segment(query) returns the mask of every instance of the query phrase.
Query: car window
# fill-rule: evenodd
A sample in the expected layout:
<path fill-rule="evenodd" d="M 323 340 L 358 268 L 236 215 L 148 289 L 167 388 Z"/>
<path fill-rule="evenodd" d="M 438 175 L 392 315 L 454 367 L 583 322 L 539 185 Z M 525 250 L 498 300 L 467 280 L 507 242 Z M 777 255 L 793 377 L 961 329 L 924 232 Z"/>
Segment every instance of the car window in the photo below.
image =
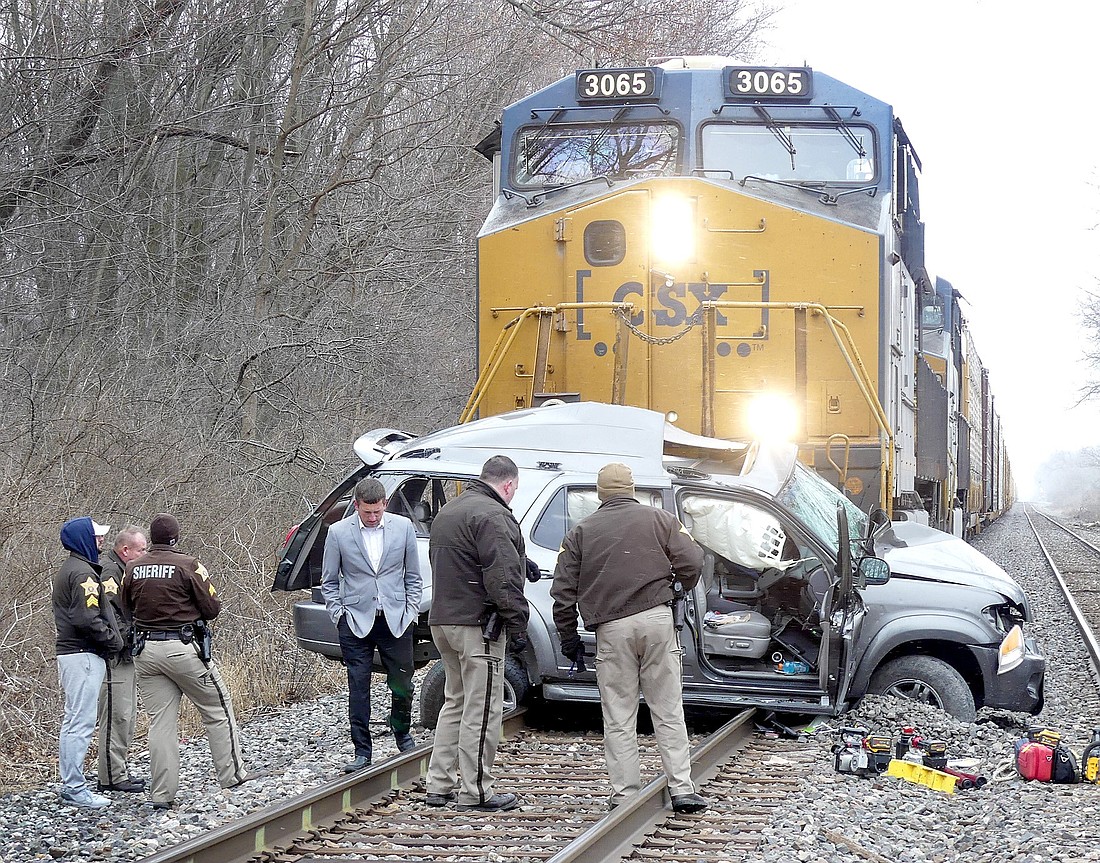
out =
<path fill-rule="evenodd" d="M 404 516 L 412 520 L 418 536 L 427 537 L 432 523 L 440 508 L 448 501 L 460 493 L 468 480 L 461 478 L 418 476 L 403 478 L 389 494 L 387 510 Z"/>
<path fill-rule="evenodd" d="M 537 519 L 531 532 L 531 540 L 537 545 L 550 550 L 558 551 L 566 533 L 577 523 L 598 509 L 600 502 L 594 486 L 571 486 L 559 488 Z M 638 489 L 634 497 L 640 502 L 653 507 L 660 507 L 662 503 L 661 492 L 654 490 Z"/>
<path fill-rule="evenodd" d="M 709 611 L 730 611 L 729 600 L 769 615 L 807 616 L 821 607 L 817 600 L 802 608 L 810 599 L 805 588 L 816 571 L 822 571 L 822 561 L 816 552 L 785 519 L 755 503 L 701 492 L 687 492 L 680 497 L 681 519 L 688 531 L 706 553 L 701 583 Z"/>

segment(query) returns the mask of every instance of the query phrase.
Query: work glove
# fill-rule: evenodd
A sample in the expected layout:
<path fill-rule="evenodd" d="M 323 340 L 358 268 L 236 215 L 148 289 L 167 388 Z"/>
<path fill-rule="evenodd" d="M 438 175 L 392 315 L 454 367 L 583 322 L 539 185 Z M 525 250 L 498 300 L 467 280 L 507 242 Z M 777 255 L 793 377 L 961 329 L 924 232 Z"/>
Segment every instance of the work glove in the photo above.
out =
<path fill-rule="evenodd" d="M 540 580 L 541 574 L 540 570 L 537 564 L 529 558 L 525 558 L 526 577 L 529 582 L 534 583 Z"/>
<path fill-rule="evenodd" d="M 509 652 L 517 654 L 522 654 L 528 646 L 528 639 L 525 633 L 515 633 L 510 636 L 508 644 Z"/>
<path fill-rule="evenodd" d="M 574 660 L 578 652 L 583 653 L 583 645 L 579 634 L 561 638 L 561 653 L 566 659 Z"/>
<path fill-rule="evenodd" d="M 561 653 L 567 658 L 570 659 L 572 664 L 569 673 L 571 677 L 576 673 L 584 673 L 588 670 L 585 661 L 585 648 L 578 634 L 573 636 L 562 639 Z"/>

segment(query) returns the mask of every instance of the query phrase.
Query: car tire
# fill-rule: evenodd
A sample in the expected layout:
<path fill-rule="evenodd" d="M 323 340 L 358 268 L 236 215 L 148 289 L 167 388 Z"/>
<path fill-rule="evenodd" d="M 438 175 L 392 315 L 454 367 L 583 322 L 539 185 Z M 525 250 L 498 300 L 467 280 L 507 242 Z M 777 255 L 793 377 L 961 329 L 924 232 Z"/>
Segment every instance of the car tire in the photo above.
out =
<path fill-rule="evenodd" d="M 436 729 L 438 717 L 445 700 L 445 689 L 446 679 L 443 661 L 436 660 L 428 670 L 420 686 L 420 722 L 426 729 Z M 526 671 L 520 661 L 515 656 L 506 656 L 504 667 L 505 676 L 504 685 L 504 713 L 513 709 L 524 700 L 529 690 L 529 683 Z"/>
<path fill-rule="evenodd" d="M 903 656 L 891 661 L 876 671 L 872 676 L 868 692 L 874 694 L 889 695 L 936 706 L 963 722 L 973 722 L 976 717 L 976 708 L 973 694 L 963 677 L 951 666 L 942 660 L 928 656 Z"/>

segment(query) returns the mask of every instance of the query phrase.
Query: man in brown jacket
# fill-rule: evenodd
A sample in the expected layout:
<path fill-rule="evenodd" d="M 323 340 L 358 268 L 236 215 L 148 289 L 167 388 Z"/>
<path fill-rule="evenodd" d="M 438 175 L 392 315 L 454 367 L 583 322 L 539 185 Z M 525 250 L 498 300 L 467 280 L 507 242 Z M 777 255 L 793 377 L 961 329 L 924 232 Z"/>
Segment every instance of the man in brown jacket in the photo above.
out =
<path fill-rule="evenodd" d="M 577 630 L 578 609 L 587 629 L 596 631 L 596 671 L 603 716 L 605 753 L 612 787 L 610 808 L 642 788 L 636 728 L 640 689 L 649 708 L 673 807 L 678 812 L 698 812 L 707 808 L 707 801 L 696 793 L 691 777 L 689 746 L 682 701 L 682 661 L 672 613 L 673 583 L 678 580 L 686 593 L 697 583 L 704 553 L 672 514 L 635 501 L 633 475 L 626 465 L 611 462 L 600 470 L 596 483 L 601 506 L 566 534 L 557 562 L 551 593 L 562 655 L 574 660 L 584 652 Z"/>
<path fill-rule="evenodd" d="M 251 778 L 244 766 L 230 694 L 202 641 L 205 624 L 215 618 L 222 608 L 206 568 L 195 558 L 175 550 L 180 534 L 180 524 L 171 514 L 157 514 L 150 524 L 151 546 L 146 554 L 127 564 L 121 593 L 125 606 L 131 611 L 135 628 L 134 661 L 138 689 L 150 717 L 149 740 L 151 779 L 151 807 L 158 810 L 172 807 L 179 787 L 179 750 L 178 719 L 180 703 L 184 695 L 195 705 L 205 726 L 220 785 L 225 788 L 234 787 Z"/>

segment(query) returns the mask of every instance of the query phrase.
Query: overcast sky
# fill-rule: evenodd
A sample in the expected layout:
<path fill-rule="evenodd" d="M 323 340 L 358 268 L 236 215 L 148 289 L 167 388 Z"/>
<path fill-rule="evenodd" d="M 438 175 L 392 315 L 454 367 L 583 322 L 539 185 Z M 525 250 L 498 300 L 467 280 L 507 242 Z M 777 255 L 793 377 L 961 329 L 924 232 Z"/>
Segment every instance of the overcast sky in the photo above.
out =
<path fill-rule="evenodd" d="M 923 163 L 921 194 L 929 271 L 950 281 L 966 298 L 964 308 L 997 399 L 1021 496 L 1029 497 L 1039 465 L 1053 452 L 1100 444 L 1100 404 L 1073 408 L 1089 371 L 1080 358 L 1084 335 L 1077 322 L 1084 289 L 1098 290 L 1100 271 L 1100 121 L 1096 107 L 1100 94 L 1096 60 L 1100 14 L 1097 4 L 1054 0 L 1025 5 L 995 0 L 862 0 L 774 0 L 785 7 L 775 20 L 762 61 L 774 65 L 809 65 L 894 106 Z"/>

